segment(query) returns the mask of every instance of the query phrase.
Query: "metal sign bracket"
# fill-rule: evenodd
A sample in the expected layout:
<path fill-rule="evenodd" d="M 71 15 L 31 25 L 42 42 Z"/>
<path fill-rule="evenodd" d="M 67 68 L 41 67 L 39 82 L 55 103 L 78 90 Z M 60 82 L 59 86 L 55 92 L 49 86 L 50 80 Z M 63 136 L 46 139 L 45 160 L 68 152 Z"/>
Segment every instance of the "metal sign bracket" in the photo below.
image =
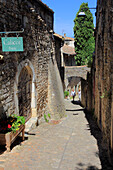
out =
<path fill-rule="evenodd" d="M 6 35 L 15 33 L 17 36 L 19 33 L 23 33 L 24 31 L 24 29 L 21 30 L 23 31 L 10 31 L 0 32 L 0 34 L 6 34 Z"/>

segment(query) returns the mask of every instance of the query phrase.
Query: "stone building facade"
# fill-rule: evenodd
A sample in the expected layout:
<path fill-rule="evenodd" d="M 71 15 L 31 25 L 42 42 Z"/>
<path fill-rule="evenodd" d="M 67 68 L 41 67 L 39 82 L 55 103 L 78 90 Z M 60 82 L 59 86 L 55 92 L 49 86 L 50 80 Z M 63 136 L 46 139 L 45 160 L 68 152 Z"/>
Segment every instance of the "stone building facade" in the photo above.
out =
<path fill-rule="evenodd" d="M 96 41 L 95 60 L 95 76 L 94 81 L 95 87 L 95 114 L 97 118 L 98 122 L 98 123 L 104 134 L 104 136 L 107 140 L 108 145 L 108 149 L 110 146 L 113 150 L 113 1 L 111 0 L 102 0 L 104 1 L 98 0 L 97 3 L 97 7 L 96 26 Z"/>
<path fill-rule="evenodd" d="M 82 78 L 81 81 L 81 105 L 87 109 L 87 111 L 94 112 L 95 104 L 95 55 L 93 55 L 93 60 L 92 67 L 88 70 L 86 75 L 86 79 Z"/>
<path fill-rule="evenodd" d="M 83 83 L 83 93 L 88 92 L 82 96 L 82 101 L 83 105 L 87 108 L 87 110 L 93 111 L 96 118 L 99 126 L 103 133 L 103 140 L 106 141 L 108 154 L 110 159 L 110 161 L 112 157 L 110 156 L 113 150 L 113 1 L 111 0 L 99 0 L 97 1 L 96 22 L 96 30 L 95 34 L 96 44 L 95 54 L 94 61 L 91 72 L 88 79 L 87 78 L 87 82 Z M 113 160 L 111 163 L 113 164 Z"/>
<path fill-rule="evenodd" d="M 67 38 L 65 34 L 64 33 L 64 38 L 65 44 L 69 46 L 74 48 L 75 50 L 74 39 L 75 38 L 68 37 Z M 75 51 L 74 50 L 74 52 L 75 52 Z"/>
<path fill-rule="evenodd" d="M 0 53 L 1 57 L 0 64 L 0 118 L 4 117 L 5 115 L 9 115 L 13 113 L 20 115 L 24 115 L 26 118 L 26 120 L 32 117 L 38 117 L 39 120 L 43 115 L 45 113 L 50 111 L 51 105 L 48 105 L 50 97 L 49 95 L 49 89 L 51 89 L 51 82 L 49 72 L 50 65 L 54 67 L 53 62 L 51 61 L 55 60 L 55 44 L 53 34 L 54 12 L 46 5 L 40 0 L 33 1 L 29 0 L 28 1 L 16 0 L 0 0 L 0 32 L 13 31 L 20 31 L 24 28 L 24 32 L 17 36 L 23 37 L 24 52 L 2 52 L 2 44 L 0 39 Z M 64 105 L 60 109 L 60 118 L 64 113 Z M 7 37 L 16 37 L 16 34 L 7 34 Z M 0 37 L 5 37 L 5 34 L 1 34 Z M 57 114 L 59 111 L 57 108 Z M 58 91 L 54 93 L 59 93 Z M 62 95 L 62 93 L 58 96 Z M 54 118 L 54 112 L 53 115 Z"/>
<path fill-rule="evenodd" d="M 67 36 L 63 37 L 64 41 L 64 43 L 61 49 L 61 57 L 62 61 L 61 59 L 61 65 L 62 67 L 69 66 L 76 66 L 75 56 L 74 58 L 75 54 L 76 55 L 75 51 L 74 42 L 74 38 L 66 37 Z"/>

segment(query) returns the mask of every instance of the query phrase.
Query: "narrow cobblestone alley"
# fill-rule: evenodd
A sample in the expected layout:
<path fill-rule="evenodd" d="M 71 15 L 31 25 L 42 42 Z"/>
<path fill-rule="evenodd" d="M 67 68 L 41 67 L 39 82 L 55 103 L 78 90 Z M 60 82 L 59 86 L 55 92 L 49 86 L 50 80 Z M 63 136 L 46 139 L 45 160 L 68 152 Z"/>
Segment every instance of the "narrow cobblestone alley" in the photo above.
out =
<path fill-rule="evenodd" d="M 16 145 L 16 142 L 12 147 L 11 153 L 4 152 L 0 157 L 0 165 L 1 169 L 8 170 L 13 170 L 11 169 L 18 170 L 54 170 L 54 169 L 61 170 L 74 170 L 107 169 L 112 169 L 103 159 L 103 168 L 101 167 L 101 163 L 99 157 L 99 152 L 96 138 L 91 134 L 90 125 L 91 122 L 89 123 L 82 108 L 76 100 L 73 104 L 70 100 L 65 100 L 66 106 L 66 110 L 67 116 L 57 123 L 56 122 L 52 123 L 44 123 L 39 126 L 35 129 L 29 132 L 28 136 L 25 141 L 20 144 Z M 99 135 L 98 133 L 99 137 L 102 137 Z M 107 158 L 104 159 L 107 160 Z M 96 128 L 98 127 L 93 127 Z"/>

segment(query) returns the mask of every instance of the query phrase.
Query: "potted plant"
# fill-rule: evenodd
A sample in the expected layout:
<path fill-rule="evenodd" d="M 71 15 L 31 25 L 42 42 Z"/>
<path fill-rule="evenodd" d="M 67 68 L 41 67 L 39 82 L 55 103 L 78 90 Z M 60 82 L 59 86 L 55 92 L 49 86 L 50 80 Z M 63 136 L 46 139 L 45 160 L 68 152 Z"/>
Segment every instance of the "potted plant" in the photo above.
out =
<path fill-rule="evenodd" d="M 64 91 L 64 98 L 67 98 L 69 95 L 69 91 Z"/>
<path fill-rule="evenodd" d="M 23 116 L 19 116 L 14 114 L 12 115 L 10 115 L 10 116 L 3 119 L 0 119 L 0 144 L 2 145 L 6 145 L 7 152 L 8 151 L 10 151 L 10 147 L 13 142 L 20 133 L 22 132 L 22 138 L 24 141 L 24 136 L 25 122 L 25 118 Z"/>

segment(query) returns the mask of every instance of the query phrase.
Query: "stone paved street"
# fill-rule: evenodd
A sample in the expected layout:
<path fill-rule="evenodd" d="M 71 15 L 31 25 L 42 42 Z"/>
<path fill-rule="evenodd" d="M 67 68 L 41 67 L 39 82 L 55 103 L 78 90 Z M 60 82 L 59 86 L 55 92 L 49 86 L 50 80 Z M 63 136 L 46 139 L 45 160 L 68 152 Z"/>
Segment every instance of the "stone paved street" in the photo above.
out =
<path fill-rule="evenodd" d="M 17 140 L 12 147 L 11 153 L 4 152 L 0 157 L 0 165 L 1 169 L 8 170 L 56 170 L 80 170 L 101 169 L 101 163 L 99 157 L 99 152 L 96 138 L 91 134 L 90 126 L 83 111 L 83 108 L 79 105 L 77 101 L 73 103 L 69 100 L 65 100 L 66 106 L 66 110 L 67 116 L 58 122 L 44 123 L 39 126 L 31 131 L 30 131 L 28 136 L 25 141 L 17 145 Z M 110 167 L 106 165 L 105 170 L 110 169 Z M 104 164 L 103 167 L 104 170 Z"/>

